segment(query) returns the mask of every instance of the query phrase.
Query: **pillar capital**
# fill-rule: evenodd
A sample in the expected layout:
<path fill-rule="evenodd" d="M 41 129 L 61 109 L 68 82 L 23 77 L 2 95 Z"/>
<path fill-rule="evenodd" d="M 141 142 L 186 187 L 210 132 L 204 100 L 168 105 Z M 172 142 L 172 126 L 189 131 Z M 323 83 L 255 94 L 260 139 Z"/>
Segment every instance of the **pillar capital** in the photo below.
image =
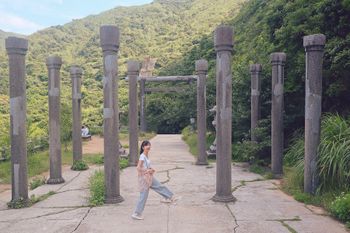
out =
<path fill-rule="evenodd" d="M 139 62 L 130 60 L 130 61 L 127 62 L 127 69 L 128 75 L 138 75 L 139 73 L 140 68 L 140 64 Z"/>
<path fill-rule="evenodd" d="M 83 70 L 78 66 L 74 65 L 70 67 L 70 70 L 71 78 L 81 78 L 83 73 Z"/>
<path fill-rule="evenodd" d="M 198 59 L 195 63 L 195 69 L 197 73 L 204 73 L 206 74 L 208 70 L 208 64 L 207 60 L 203 59 L 199 60 Z"/>
<path fill-rule="evenodd" d="M 46 64 L 48 69 L 60 69 L 62 65 L 62 61 L 61 57 L 57 56 L 51 56 L 46 59 Z"/>
<path fill-rule="evenodd" d="M 275 52 L 277 53 L 272 53 L 270 56 L 271 60 L 271 64 L 274 65 L 280 65 L 284 66 L 284 65 L 286 61 L 286 54 L 282 52 Z"/>
<path fill-rule="evenodd" d="M 305 51 L 307 52 L 312 51 L 323 51 L 325 44 L 326 40 L 326 36 L 322 34 L 313 34 L 315 35 L 304 36 L 303 39 L 303 46 L 305 47 Z"/>
<path fill-rule="evenodd" d="M 214 38 L 214 45 L 216 52 L 223 51 L 227 51 L 232 52 L 233 50 L 233 28 L 229 26 L 225 26 L 223 25 L 221 26 L 220 26 L 215 29 Z"/>
<path fill-rule="evenodd" d="M 8 55 L 17 54 L 22 55 L 26 55 L 26 53 L 28 49 L 28 40 L 23 38 L 15 37 L 11 37 L 13 36 L 9 37 L 5 40 L 5 45 L 7 52 Z"/>
<path fill-rule="evenodd" d="M 253 73 L 260 73 L 262 70 L 262 65 L 260 64 L 251 64 L 250 67 L 250 72 Z"/>
<path fill-rule="evenodd" d="M 104 53 L 117 53 L 119 48 L 120 42 L 120 32 L 118 27 L 117 26 L 109 25 L 104 25 L 100 27 L 100 44 Z"/>

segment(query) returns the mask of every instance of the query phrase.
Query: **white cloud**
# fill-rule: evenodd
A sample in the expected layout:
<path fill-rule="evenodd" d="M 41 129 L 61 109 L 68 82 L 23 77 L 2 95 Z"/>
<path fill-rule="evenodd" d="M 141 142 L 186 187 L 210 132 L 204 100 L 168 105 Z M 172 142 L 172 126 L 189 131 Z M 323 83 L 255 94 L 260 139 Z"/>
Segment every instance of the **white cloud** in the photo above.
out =
<path fill-rule="evenodd" d="M 14 32 L 24 34 L 30 34 L 40 29 L 44 28 L 45 27 L 29 20 L 20 17 L 16 15 L 5 12 L 0 11 L 0 16 L 1 14 L 0 21 L 0 27 L 2 30 Z"/>

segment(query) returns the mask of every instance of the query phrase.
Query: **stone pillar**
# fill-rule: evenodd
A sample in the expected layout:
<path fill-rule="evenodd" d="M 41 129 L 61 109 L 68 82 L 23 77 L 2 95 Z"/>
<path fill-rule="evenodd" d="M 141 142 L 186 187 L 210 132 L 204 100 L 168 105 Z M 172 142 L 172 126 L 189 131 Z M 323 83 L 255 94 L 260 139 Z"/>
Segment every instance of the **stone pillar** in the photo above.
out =
<path fill-rule="evenodd" d="M 272 75 L 272 97 L 271 120 L 271 137 L 272 141 L 271 150 L 271 164 L 272 172 L 276 178 L 280 178 L 283 173 L 283 140 L 284 135 L 283 124 L 283 117 L 284 101 L 283 97 L 284 89 L 283 91 L 284 77 L 284 69 L 286 58 L 286 53 L 271 53 Z"/>
<path fill-rule="evenodd" d="M 137 80 L 140 67 L 140 66 L 139 62 L 133 61 L 128 61 L 128 69 L 129 91 L 129 121 L 128 119 L 129 125 L 129 165 L 131 166 L 135 166 L 137 165 L 138 157 L 138 117 L 137 94 Z"/>
<path fill-rule="evenodd" d="M 140 79 L 140 129 L 142 132 L 146 132 L 147 128 L 146 121 L 145 111 L 146 105 L 146 98 L 145 87 L 146 81 L 144 79 Z"/>
<path fill-rule="evenodd" d="M 257 142 L 257 139 L 254 133 L 255 128 L 258 126 L 258 122 L 260 118 L 260 91 L 261 87 L 260 80 L 260 76 L 262 69 L 262 68 L 261 64 L 252 64 L 251 66 L 250 64 L 251 82 L 251 141 Z"/>
<path fill-rule="evenodd" d="M 25 56 L 28 49 L 28 41 L 25 39 L 14 37 L 8 37 L 6 40 L 6 48 L 9 59 L 10 98 L 10 124 L 11 132 L 10 130 L 11 144 L 11 165 L 12 175 L 11 179 L 12 189 L 12 201 L 14 202 L 23 199 L 27 204 L 28 200 L 28 191 L 27 168 L 27 157 L 26 134 L 26 82 L 25 78 L 26 74 L 25 63 Z"/>
<path fill-rule="evenodd" d="M 322 72 L 323 54 L 326 38 L 324 34 L 314 34 L 316 35 L 305 36 L 303 39 L 303 43 L 306 53 L 306 70 L 305 91 L 306 95 L 305 100 L 305 144 L 304 175 L 304 192 L 312 194 L 315 194 L 318 184 L 317 166 L 318 154 L 317 152 L 320 141 L 320 132 L 322 97 Z"/>
<path fill-rule="evenodd" d="M 206 148 L 206 76 L 208 69 L 208 62 L 205 60 L 198 60 L 195 64 L 195 68 L 198 76 L 197 83 L 197 127 L 198 155 L 196 165 L 208 165 L 207 159 Z"/>
<path fill-rule="evenodd" d="M 83 71 L 80 67 L 76 66 L 72 66 L 70 69 L 70 73 L 72 82 L 72 98 L 73 120 L 72 134 L 73 144 L 73 164 L 75 163 L 74 162 L 82 160 L 82 144 L 81 129 L 82 125 L 81 120 L 81 80 Z"/>
<path fill-rule="evenodd" d="M 103 80 L 104 102 L 104 112 L 103 110 L 104 118 L 104 167 L 105 185 L 106 189 L 105 194 L 105 203 L 118 203 L 124 200 L 120 194 L 119 153 L 119 132 L 118 95 L 117 96 L 118 90 L 118 65 L 117 67 L 119 44 L 120 42 L 119 35 L 120 37 L 119 28 L 109 25 L 100 26 L 100 41 L 103 52 L 104 76 Z"/>
<path fill-rule="evenodd" d="M 49 81 L 48 85 L 49 89 L 49 144 L 50 168 L 50 177 L 47 181 L 47 184 L 56 184 L 63 183 L 61 163 L 61 152 L 60 129 L 60 70 L 62 63 L 62 58 L 55 56 L 51 56 L 46 59 L 46 63 L 48 70 Z"/>
<path fill-rule="evenodd" d="M 216 167 L 216 193 L 212 201 L 227 202 L 236 201 L 232 194 L 231 188 L 232 184 L 231 177 L 231 163 L 232 151 L 231 146 L 232 142 L 231 138 L 232 124 L 232 73 L 231 68 L 233 45 L 233 29 L 228 26 L 220 26 L 215 29 L 214 41 L 215 49 L 217 54 L 216 63 L 216 95 L 217 117 L 217 124 L 216 128 L 217 132 L 217 144 Z"/>

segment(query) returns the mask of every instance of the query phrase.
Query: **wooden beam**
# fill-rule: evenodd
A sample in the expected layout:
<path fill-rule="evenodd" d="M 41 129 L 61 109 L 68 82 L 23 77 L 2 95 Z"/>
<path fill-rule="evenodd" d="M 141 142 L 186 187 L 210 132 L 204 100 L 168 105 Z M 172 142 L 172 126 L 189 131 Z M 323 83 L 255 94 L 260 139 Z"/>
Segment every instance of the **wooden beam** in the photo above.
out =
<path fill-rule="evenodd" d="M 197 80 L 197 76 L 193 75 L 189 76 L 163 76 L 145 77 L 138 77 L 141 79 L 146 81 L 147 82 L 152 82 L 169 81 L 193 81 Z"/>
<path fill-rule="evenodd" d="M 166 87 L 164 88 L 145 88 L 145 92 L 148 93 L 179 93 L 183 92 L 187 90 L 186 88 L 172 87 Z"/>

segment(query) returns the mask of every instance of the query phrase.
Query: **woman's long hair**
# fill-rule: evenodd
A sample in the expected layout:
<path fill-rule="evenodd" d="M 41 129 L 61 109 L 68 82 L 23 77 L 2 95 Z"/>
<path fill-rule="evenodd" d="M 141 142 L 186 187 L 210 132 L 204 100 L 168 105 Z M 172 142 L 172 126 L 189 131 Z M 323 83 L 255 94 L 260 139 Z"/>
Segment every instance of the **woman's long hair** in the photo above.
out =
<path fill-rule="evenodd" d="M 144 146 L 151 145 L 151 143 L 147 140 L 146 140 L 142 142 L 141 145 L 140 149 L 140 153 L 141 155 L 144 151 Z"/>

